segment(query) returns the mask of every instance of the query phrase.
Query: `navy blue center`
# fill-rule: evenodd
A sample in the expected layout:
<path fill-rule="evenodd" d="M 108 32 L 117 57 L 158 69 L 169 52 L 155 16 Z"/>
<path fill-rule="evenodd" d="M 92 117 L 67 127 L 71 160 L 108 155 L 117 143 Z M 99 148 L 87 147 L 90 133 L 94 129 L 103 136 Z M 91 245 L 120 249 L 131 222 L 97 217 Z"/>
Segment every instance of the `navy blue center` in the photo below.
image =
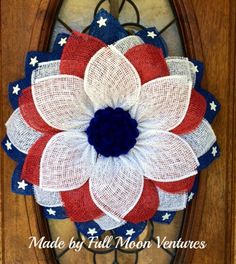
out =
<path fill-rule="evenodd" d="M 139 134 L 137 127 L 137 121 L 130 116 L 129 112 L 124 110 L 121 108 L 115 108 L 107 107 L 107 108 L 96 111 L 94 116 L 91 120 L 89 125 L 86 131 L 88 138 L 88 142 L 93 145 L 98 154 L 100 154 L 106 157 L 112 156 L 116 157 L 123 154 L 127 154 L 130 149 L 136 144 L 136 139 Z"/>

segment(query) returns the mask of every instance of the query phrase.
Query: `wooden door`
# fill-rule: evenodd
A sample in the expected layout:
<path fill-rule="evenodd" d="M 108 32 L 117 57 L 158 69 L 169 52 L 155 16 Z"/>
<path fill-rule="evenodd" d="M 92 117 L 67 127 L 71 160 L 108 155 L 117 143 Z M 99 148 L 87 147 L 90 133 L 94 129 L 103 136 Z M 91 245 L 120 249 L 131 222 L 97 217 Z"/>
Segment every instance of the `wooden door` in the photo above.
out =
<path fill-rule="evenodd" d="M 222 109 L 213 126 L 218 138 L 222 153 L 221 158 L 201 174 L 199 193 L 192 206 L 187 209 L 182 237 L 185 240 L 206 240 L 208 245 L 205 250 L 178 250 L 174 263 L 186 264 L 211 263 L 235 263 L 235 257 L 235 176 L 236 166 L 234 162 L 236 145 L 234 140 L 236 135 L 235 126 L 236 122 L 235 95 L 235 75 L 236 2 L 232 0 L 173 0 L 172 3 L 177 15 L 187 56 L 204 61 L 206 68 L 206 72 L 203 86 L 216 95 L 222 105 Z M 5 130 L 3 125 L 10 115 L 11 111 L 7 98 L 7 83 L 23 77 L 24 56 L 28 50 L 47 50 L 52 27 L 57 14 L 61 1 L 57 0 L 1 0 L 1 7 L 1 137 L 3 137 Z M 10 192 L 10 176 L 15 164 L 6 155 L 1 152 L 1 257 L 2 263 L 56 263 L 54 253 L 51 249 L 42 250 L 28 248 L 29 242 L 28 238 L 32 235 L 50 237 L 47 226 L 47 222 L 41 217 L 41 213 L 33 198 L 18 196 Z"/>

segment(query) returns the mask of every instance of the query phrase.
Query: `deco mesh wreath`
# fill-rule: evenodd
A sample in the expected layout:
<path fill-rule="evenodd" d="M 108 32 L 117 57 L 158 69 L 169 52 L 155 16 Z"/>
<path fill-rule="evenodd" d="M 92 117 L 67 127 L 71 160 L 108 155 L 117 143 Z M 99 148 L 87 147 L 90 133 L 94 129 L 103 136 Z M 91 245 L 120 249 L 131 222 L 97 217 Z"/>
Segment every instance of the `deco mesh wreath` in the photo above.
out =
<path fill-rule="evenodd" d="M 78 230 L 88 237 L 101 235 L 105 230 L 112 230 L 117 235 L 134 239 L 143 231 L 148 220 L 170 224 L 177 210 L 183 210 L 192 199 L 197 190 L 198 172 L 210 164 L 220 154 L 214 133 L 210 125 L 220 108 L 219 102 L 207 91 L 202 89 L 200 85 L 203 73 L 202 63 L 181 57 L 168 57 L 165 44 L 155 28 L 148 28 L 130 36 L 112 16 L 103 9 L 96 16 L 90 28 L 89 35 L 75 32 L 70 35 L 64 34 L 57 35 L 52 53 L 29 52 L 26 58 L 26 66 L 25 79 L 9 84 L 9 97 L 14 111 L 6 124 L 7 134 L 2 143 L 6 153 L 18 163 L 12 178 L 12 190 L 19 194 L 34 195 L 37 203 L 42 206 L 46 217 L 60 219 L 68 217 L 75 222 Z"/>

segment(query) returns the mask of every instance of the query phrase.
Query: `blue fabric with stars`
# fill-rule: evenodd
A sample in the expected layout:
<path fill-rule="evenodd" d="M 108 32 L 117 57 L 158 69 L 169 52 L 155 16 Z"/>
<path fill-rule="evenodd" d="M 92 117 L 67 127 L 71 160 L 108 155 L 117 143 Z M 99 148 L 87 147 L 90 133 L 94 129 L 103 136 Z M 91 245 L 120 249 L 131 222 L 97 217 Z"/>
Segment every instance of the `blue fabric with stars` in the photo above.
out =
<path fill-rule="evenodd" d="M 78 222 L 75 223 L 76 227 L 78 230 L 80 232 L 85 236 L 88 238 L 94 237 L 98 237 L 102 235 L 105 232 L 100 227 L 95 221 L 90 221 L 86 222 L 82 222 L 78 223 Z"/>
<path fill-rule="evenodd" d="M 198 190 L 199 182 L 199 176 L 195 176 L 195 180 L 192 188 L 190 191 L 189 190 L 187 202 L 190 203 L 191 203 Z"/>
<path fill-rule="evenodd" d="M 45 218 L 50 219 L 63 219 L 68 218 L 64 207 L 45 207 L 41 206 L 43 210 L 43 214 Z"/>
<path fill-rule="evenodd" d="M 173 220 L 176 214 L 176 212 L 174 211 L 157 211 L 155 215 L 153 216 L 152 220 L 155 222 L 159 223 L 170 224 Z"/>

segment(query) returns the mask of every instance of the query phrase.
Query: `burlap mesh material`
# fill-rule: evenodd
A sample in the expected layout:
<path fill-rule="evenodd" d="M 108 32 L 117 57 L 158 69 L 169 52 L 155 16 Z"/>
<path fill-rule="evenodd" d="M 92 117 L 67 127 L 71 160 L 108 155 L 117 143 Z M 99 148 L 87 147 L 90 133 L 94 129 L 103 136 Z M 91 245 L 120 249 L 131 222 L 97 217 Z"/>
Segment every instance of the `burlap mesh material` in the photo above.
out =
<path fill-rule="evenodd" d="M 207 104 L 205 98 L 199 93 L 195 90 L 193 88 L 192 92 L 188 109 L 186 114 L 183 120 L 177 127 L 172 130 L 173 133 L 178 134 L 183 134 L 191 132 L 195 130 L 199 125 L 203 119 L 206 112 L 207 106 Z"/>
<path fill-rule="evenodd" d="M 40 80 L 32 86 L 32 92 L 34 100 L 37 110 L 40 114 L 44 121 L 51 126 L 59 130 L 67 130 L 75 128 L 84 131 L 88 124 L 93 114 L 93 108 L 89 99 L 84 90 L 83 84 L 84 84 L 83 80 L 79 77 L 64 75 L 56 75 Z"/>
<path fill-rule="evenodd" d="M 38 186 L 35 185 L 33 186 L 34 190 L 34 195 L 37 203 L 42 206 L 47 207 L 54 207 L 63 206 L 63 205 L 60 194 L 59 192 L 54 192 L 46 191 L 41 188 Z"/>
<path fill-rule="evenodd" d="M 6 126 L 7 134 L 9 139 L 16 148 L 23 153 L 27 154 L 30 148 L 39 138 L 42 134 L 31 128 L 25 121 L 21 115 L 20 110 L 18 107 L 12 114 L 8 121 L 7 120 Z"/>
<path fill-rule="evenodd" d="M 124 54 L 130 49 L 138 45 L 143 44 L 144 44 L 143 40 L 140 37 L 132 35 L 121 39 L 114 43 L 114 47 L 119 50 L 122 54 Z"/>
<path fill-rule="evenodd" d="M 192 188 L 195 180 L 195 176 L 193 176 L 179 181 L 173 182 L 163 182 L 153 181 L 154 184 L 161 189 L 166 192 L 173 193 L 184 193 L 190 191 Z"/>
<path fill-rule="evenodd" d="M 88 180 L 85 184 L 78 189 L 73 190 L 69 191 L 61 192 L 61 197 L 63 202 L 65 206 L 65 209 L 68 215 L 72 221 L 81 222 L 92 221 L 90 220 L 96 219 L 102 216 L 103 212 L 99 209 L 97 207 L 94 203 L 91 197 L 89 189 L 89 184 Z"/>
<path fill-rule="evenodd" d="M 124 218 L 125 220 L 129 222 L 136 223 L 147 220 L 151 219 L 156 212 L 158 207 L 159 203 L 158 193 L 156 188 L 152 181 L 146 179 L 144 182 L 144 188 L 141 196 L 137 204 Z"/>
<path fill-rule="evenodd" d="M 139 101 L 136 108 L 134 107 L 131 111 L 135 117 L 140 126 L 144 126 L 148 129 L 153 128 L 168 131 L 174 128 L 180 124 L 184 118 L 186 114 L 189 104 L 192 88 L 191 90 L 191 85 L 184 76 L 167 76 L 169 77 L 158 78 L 143 85 L 141 90 L 140 97 Z"/>
<path fill-rule="evenodd" d="M 101 229 L 106 230 L 111 230 L 119 227 L 125 224 L 127 222 L 123 220 L 119 220 L 119 221 L 114 219 L 107 215 L 105 215 L 99 218 L 95 219 L 95 222 L 99 225 Z"/>
<path fill-rule="evenodd" d="M 107 106 L 114 107 L 112 108 L 120 107 L 127 110 L 136 103 L 139 97 L 140 91 L 141 86 L 140 81 L 138 74 L 130 62 L 113 46 L 109 46 L 98 51 L 92 58 L 87 66 L 84 79 L 85 91 L 86 92 L 97 109 L 101 108 L 105 108 Z"/>
<path fill-rule="evenodd" d="M 163 54 L 161 49 L 149 44 L 143 44 L 134 47 L 128 50 L 125 54 L 126 58 L 131 62 L 136 69 L 141 79 L 141 83 L 143 84 L 151 80 L 161 77 L 169 75 L 169 70 L 164 58 Z"/>
<path fill-rule="evenodd" d="M 186 209 L 188 194 L 186 193 L 176 194 L 172 194 L 164 191 L 158 188 L 159 199 L 160 201 L 158 210 L 161 211 L 176 211 L 183 210 L 185 207 Z"/>
<path fill-rule="evenodd" d="M 181 136 L 191 147 L 195 153 L 197 157 L 200 157 L 206 153 L 212 146 L 216 141 L 216 136 L 211 126 L 208 122 L 207 120 L 203 119 L 202 121 L 197 128 L 193 131 L 189 133 L 181 135 Z"/>
<path fill-rule="evenodd" d="M 76 32 L 73 32 L 72 34 L 67 41 L 67 43 L 64 48 L 63 51 L 61 59 L 60 69 L 60 73 L 63 74 L 67 74 L 77 76 L 83 78 L 84 76 L 85 69 L 89 61 L 94 54 L 101 48 L 106 46 L 107 45 L 100 40 L 94 37 L 84 34 Z"/>
<path fill-rule="evenodd" d="M 31 88 L 27 88 L 23 90 L 19 99 L 19 104 L 20 112 L 25 121 L 29 124 L 28 125 L 34 129 L 39 132 L 46 133 L 58 132 L 58 130 L 48 125 L 41 117 L 36 108 L 33 100 Z"/>

